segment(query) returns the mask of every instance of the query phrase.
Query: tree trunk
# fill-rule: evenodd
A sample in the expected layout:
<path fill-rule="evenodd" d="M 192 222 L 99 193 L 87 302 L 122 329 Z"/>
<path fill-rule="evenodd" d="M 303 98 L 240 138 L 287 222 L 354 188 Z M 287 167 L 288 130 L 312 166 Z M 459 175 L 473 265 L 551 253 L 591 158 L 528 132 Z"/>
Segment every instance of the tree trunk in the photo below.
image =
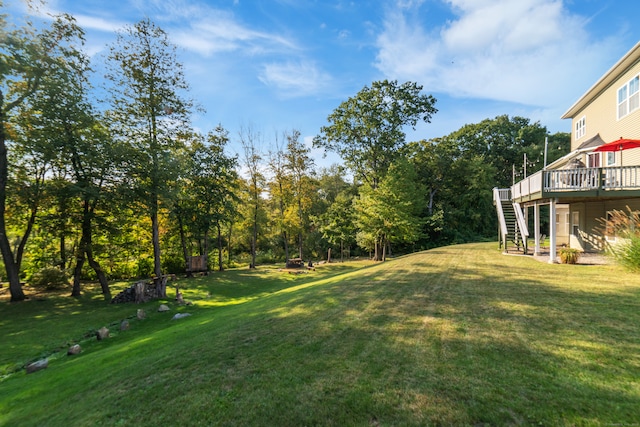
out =
<path fill-rule="evenodd" d="M 230 265 L 231 265 L 231 243 L 232 235 L 233 223 L 229 223 L 229 230 L 227 244 L 227 252 L 228 260 L 227 264 Z"/>
<path fill-rule="evenodd" d="M 434 198 L 437 191 L 437 189 L 431 189 L 429 192 L 429 196 L 428 209 L 429 215 L 432 215 L 433 214 L 433 210 Z"/>
<path fill-rule="evenodd" d="M 6 214 L 6 190 L 8 178 L 8 164 L 5 129 L 6 116 L 4 102 L 4 95 L 0 89 L 0 252 L 1 250 L 9 285 L 10 293 L 12 302 L 19 301 L 23 301 L 25 297 L 19 278 L 19 265 L 15 262 L 6 231 L 5 212 Z"/>
<path fill-rule="evenodd" d="M 160 241 L 159 234 L 158 204 L 157 199 L 152 202 L 153 206 L 151 211 L 152 233 L 153 252 L 154 258 L 154 275 L 158 278 L 162 276 L 161 261 Z"/>
<path fill-rule="evenodd" d="M 66 240 L 64 232 L 63 231 L 60 235 L 60 244 L 59 248 L 60 252 L 60 262 L 59 266 L 60 270 L 64 271 L 66 267 L 67 258 L 66 253 Z"/>
<path fill-rule="evenodd" d="M 184 262 L 185 267 L 186 277 L 193 277 L 191 270 L 190 272 L 189 254 L 187 249 L 185 232 L 184 229 L 184 225 L 183 220 L 181 215 L 177 215 L 178 226 L 179 228 L 179 233 Z"/>
<path fill-rule="evenodd" d="M 253 229 L 251 244 L 251 259 L 250 269 L 256 269 L 256 257 L 257 235 L 257 226 L 258 208 L 257 204 L 254 208 Z"/>
<path fill-rule="evenodd" d="M 91 267 L 95 272 L 101 287 L 105 300 L 110 301 L 111 295 L 106 275 L 98 263 L 94 258 L 92 244 L 92 217 L 93 213 L 90 207 L 90 200 L 85 199 L 84 203 L 82 224 L 81 231 L 82 234 L 79 245 L 76 260 L 76 266 L 74 269 L 74 275 L 72 292 L 71 296 L 78 297 L 81 295 L 81 284 L 80 282 L 82 270 L 85 260 L 85 255 Z"/>
<path fill-rule="evenodd" d="M 287 232 L 284 230 L 283 229 L 282 234 L 284 243 L 285 257 L 285 261 L 286 263 L 289 259 L 290 258 L 289 253 L 289 249 Z"/>
<path fill-rule="evenodd" d="M 81 242 L 76 258 L 76 265 L 74 268 L 72 290 L 71 297 L 81 297 L 81 281 L 80 283 L 82 269 L 85 259 L 85 254 L 83 248 L 83 243 Z"/>
<path fill-rule="evenodd" d="M 328 249 L 327 258 L 327 263 L 331 263 L 331 248 Z"/>
<path fill-rule="evenodd" d="M 44 180 L 44 170 L 42 173 L 42 178 L 36 178 L 36 182 L 37 190 L 30 210 L 30 214 L 25 231 L 21 240 L 18 246 L 15 256 L 15 262 L 19 273 L 22 261 L 27 242 L 33 229 L 37 216 L 38 207 L 39 203 L 40 191 L 40 186 L 41 180 Z"/>
<path fill-rule="evenodd" d="M 103 270 L 93 256 L 92 243 L 89 243 L 87 250 L 87 259 L 90 265 L 95 272 L 101 285 L 101 288 L 104 299 L 108 302 L 111 300 L 111 294 L 106 275 Z"/>
<path fill-rule="evenodd" d="M 202 255 L 204 258 L 204 276 L 208 275 L 209 268 L 208 267 L 208 262 L 209 244 L 208 229 L 204 234 L 204 246 Z"/>
<path fill-rule="evenodd" d="M 221 227 L 220 223 L 218 221 L 217 226 L 217 231 L 218 237 L 217 235 L 218 245 L 218 268 L 219 272 L 224 270 L 223 263 L 223 245 Z"/>
<path fill-rule="evenodd" d="M 345 262 L 344 261 L 344 242 L 341 238 L 340 244 L 341 248 L 341 263 Z"/>

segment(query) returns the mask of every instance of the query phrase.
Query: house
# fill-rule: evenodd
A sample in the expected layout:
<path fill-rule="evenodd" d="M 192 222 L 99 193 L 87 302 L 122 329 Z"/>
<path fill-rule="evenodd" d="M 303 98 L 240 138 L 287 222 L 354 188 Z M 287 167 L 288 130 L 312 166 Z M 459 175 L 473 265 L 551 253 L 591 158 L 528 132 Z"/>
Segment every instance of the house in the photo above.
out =
<path fill-rule="evenodd" d="M 561 118 L 572 121 L 571 152 L 538 172 L 516 183 L 509 189 L 494 189 L 494 202 L 497 208 L 500 225 L 500 240 L 505 252 L 510 241 L 526 252 L 529 233 L 528 218 L 532 210 L 534 216 L 532 236 L 535 242 L 534 254 L 541 252 L 540 213 L 541 206 L 548 206 L 549 222 L 549 262 L 555 262 L 558 246 L 566 246 L 588 252 L 603 251 L 605 241 L 616 241 L 616 236 L 603 229 L 601 220 L 608 217 L 613 210 L 640 210 L 640 148 L 627 148 L 620 143 L 623 139 L 640 140 L 640 41 L 574 103 Z"/>

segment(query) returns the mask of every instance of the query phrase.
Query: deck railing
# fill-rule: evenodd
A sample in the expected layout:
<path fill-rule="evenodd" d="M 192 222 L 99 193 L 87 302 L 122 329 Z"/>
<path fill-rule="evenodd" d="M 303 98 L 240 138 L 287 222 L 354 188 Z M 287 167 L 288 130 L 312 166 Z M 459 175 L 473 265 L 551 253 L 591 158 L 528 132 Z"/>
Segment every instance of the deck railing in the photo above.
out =
<path fill-rule="evenodd" d="M 582 191 L 598 189 L 601 181 L 602 168 L 579 168 L 575 169 L 569 169 L 545 171 L 544 176 L 544 191 Z"/>
<path fill-rule="evenodd" d="M 512 195 L 515 200 L 535 194 L 564 192 L 609 191 L 632 190 L 640 190 L 640 166 L 626 166 L 624 167 L 583 168 L 540 171 L 514 184 L 511 189 Z"/>
<path fill-rule="evenodd" d="M 515 184 L 512 188 L 512 194 L 514 199 L 517 199 L 521 197 L 526 196 L 537 193 L 542 191 L 542 183 L 543 171 L 539 171 L 526 178 Z"/>

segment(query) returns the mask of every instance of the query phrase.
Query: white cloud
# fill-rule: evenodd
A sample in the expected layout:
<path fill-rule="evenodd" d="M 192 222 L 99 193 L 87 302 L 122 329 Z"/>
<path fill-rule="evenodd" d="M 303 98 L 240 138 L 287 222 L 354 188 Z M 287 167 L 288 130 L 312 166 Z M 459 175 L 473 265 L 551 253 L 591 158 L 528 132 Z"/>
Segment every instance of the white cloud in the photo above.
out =
<path fill-rule="evenodd" d="M 590 41 L 585 29 L 586 19 L 570 14 L 559 0 L 447 0 L 456 17 L 429 34 L 415 17 L 419 15 L 416 9 L 401 13 L 396 10 L 387 15 L 384 30 L 377 38 L 378 55 L 376 65 L 387 77 L 418 81 L 427 91 L 444 93 L 454 96 L 472 97 L 546 107 L 561 103 L 564 109 L 567 105 L 566 92 L 578 97 L 599 77 L 582 72 L 580 64 L 607 64 L 610 59 L 608 54 L 612 39 Z"/>
<path fill-rule="evenodd" d="M 152 8 L 157 19 L 164 21 L 173 41 L 179 46 L 204 56 L 208 56 L 217 53 L 243 50 L 247 54 L 258 54 L 297 49 L 297 45 L 282 35 L 253 29 L 239 21 L 232 11 L 217 9 L 201 2 L 178 0 L 142 0 L 138 7 L 142 9 L 145 4 L 147 9 Z"/>
<path fill-rule="evenodd" d="M 327 87 L 331 79 L 329 75 L 319 70 L 314 63 L 307 61 L 294 62 L 290 61 L 282 63 L 271 63 L 264 66 L 259 78 L 264 84 L 274 87 L 280 91 L 282 95 L 289 97 L 304 96 L 318 93 Z"/>
<path fill-rule="evenodd" d="M 79 25 L 85 30 L 89 29 L 112 33 L 121 30 L 127 23 L 117 20 L 112 20 L 84 15 L 75 14 L 74 17 Z"/>

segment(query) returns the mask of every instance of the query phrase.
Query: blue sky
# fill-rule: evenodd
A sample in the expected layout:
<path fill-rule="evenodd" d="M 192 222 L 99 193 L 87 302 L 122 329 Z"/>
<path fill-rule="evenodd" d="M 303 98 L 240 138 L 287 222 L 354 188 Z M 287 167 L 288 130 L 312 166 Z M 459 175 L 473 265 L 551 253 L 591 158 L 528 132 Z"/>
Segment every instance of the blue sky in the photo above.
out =
<path fill-rule="evenodd" d="M 72 13 L 87 33 L 87 52 L 97 58 L 115 38 L 115 31 L 147 17 L 165 30 L 178 49 L 179 59 L 184 65 L 192 96 L 207 112 L 193 118 L 194 125 L 205 133 L 220 123 L 229 130 L 233 140 L 242 126 L 249 126 L 262 133 L 265 147 L 280 133 L 298 128 L 308 145 L 335 107 L 373 81 L 387 79 L 416 82 L 437 99 L 438 112 L 429 123 L 408 132 L 407 141 L 444 136 L 465 125 L 504 114 L 525 116 L 546 126 L 551 132 L 570 131 L 570 122 L 559 117 L 624 54 L 640 40 L 640 2 L 615 0 L 442 0 L 336 1 L 288 0 L 260 1 L 238 0 L 52 0 L 46 3 L 46 11 Z M 18 0 L 5 0 L 5 9 L 15 14 L 24 9 Z"/>

